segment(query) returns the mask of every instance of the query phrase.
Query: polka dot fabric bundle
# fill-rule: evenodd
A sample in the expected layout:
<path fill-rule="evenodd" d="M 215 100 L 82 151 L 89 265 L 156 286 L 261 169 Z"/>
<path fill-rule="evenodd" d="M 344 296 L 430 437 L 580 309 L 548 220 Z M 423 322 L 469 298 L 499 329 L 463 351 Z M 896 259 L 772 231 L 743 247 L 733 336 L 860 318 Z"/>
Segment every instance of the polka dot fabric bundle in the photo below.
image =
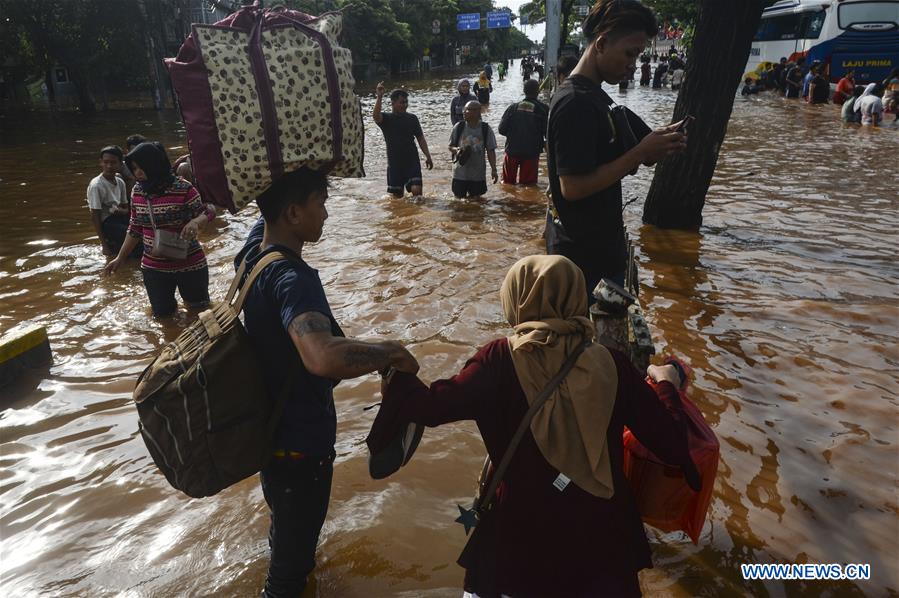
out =
<path fill-rule="evenodd" d="M 236 212 L 252 201 L 278 177 L 304 166 L 327 170 L 334 176 L 363 177 L 364 130 L 360 103 L 354 92 L 351 51 L 338 45 L 342 16 L 337 12 L 315 17 L 282 8 L 245 7 L 214 25 L 195 24 L 176 58 L 166 60 L 177 95 L 188 138 L 194 175 L 203 199 Z"/>

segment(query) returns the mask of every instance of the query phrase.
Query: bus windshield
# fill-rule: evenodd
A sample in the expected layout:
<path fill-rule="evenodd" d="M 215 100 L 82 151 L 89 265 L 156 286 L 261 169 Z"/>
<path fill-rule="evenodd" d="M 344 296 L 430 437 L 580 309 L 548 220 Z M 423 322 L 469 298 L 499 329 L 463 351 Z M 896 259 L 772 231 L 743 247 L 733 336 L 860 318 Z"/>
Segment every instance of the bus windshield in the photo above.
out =
<path fill-rule="evenodd" d="M 769 41 L 803 39 L 819 39 L 827 15 L 824 10 L 812 12 L 792 13 L 769 17 L 764 17 L 761 21 L 753 41 Z"/>
<path fill-rule="evenodd" d="M 872 1 L 868 2 L 857 2 L 840 4 L 838 8 L 838 24 L 841 29 L 885 30 L 899 28 L 899 2 L 891 1 Z"/>

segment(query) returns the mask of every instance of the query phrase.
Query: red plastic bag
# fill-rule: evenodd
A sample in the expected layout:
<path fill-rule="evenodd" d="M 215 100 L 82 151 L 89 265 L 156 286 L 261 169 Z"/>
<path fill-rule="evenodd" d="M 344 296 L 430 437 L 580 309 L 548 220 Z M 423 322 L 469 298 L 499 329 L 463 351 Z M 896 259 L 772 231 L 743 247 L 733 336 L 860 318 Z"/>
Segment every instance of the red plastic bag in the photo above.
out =
<path fill-rule="evenodd" d="M 686 397 L 686 383 L 679 392 L 688 427 L 688 446 L 691 457 L 701 477 L 702 489 L 695 493 L 688 485 L 679 467 L 666 464 L 639 442 L 629 429 L 625 428 L 623 436 L 624 450 L 624 472 L 633 490 L 641 516 L 644 522 L 665 532 L 682 530 L 689 535 L 693 543 L 697 544 L 710 504 L 720 453 L 719 442 L 697 407 Z M 689 379 L 690 369 L 684 363 L 678 362 Z M 656 385 L 649 379 L 650 386 Z"/>

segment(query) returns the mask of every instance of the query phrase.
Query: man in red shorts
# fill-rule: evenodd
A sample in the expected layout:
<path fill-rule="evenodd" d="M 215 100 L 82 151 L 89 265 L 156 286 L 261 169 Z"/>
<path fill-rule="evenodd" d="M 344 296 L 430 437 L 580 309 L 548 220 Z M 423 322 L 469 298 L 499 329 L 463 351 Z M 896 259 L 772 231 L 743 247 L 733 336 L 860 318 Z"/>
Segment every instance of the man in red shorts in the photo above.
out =
<path fill-rule="evenodd" d="M 503 115 L 498 129 L 501 134 L 506 136 L 505 154 L 502 172 L 503 184 L 537 184 L 537 178 L 539 155 L 543 151 L 549 111 L 547 106 L 538 100 L 539 82 L 535 80 L 527 80 L 524 84 L 525 99 L 509 106 Z"/>

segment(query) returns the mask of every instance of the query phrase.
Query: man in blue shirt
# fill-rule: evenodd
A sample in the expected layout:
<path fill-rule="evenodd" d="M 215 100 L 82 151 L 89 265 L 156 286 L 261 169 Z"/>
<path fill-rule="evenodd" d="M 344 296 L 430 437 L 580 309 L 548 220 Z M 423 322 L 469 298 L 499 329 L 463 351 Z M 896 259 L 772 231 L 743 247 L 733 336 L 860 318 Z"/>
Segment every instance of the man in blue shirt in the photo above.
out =
<path fill-rule="evenodd" d="M 303 244 L 320 239 L 327 214 L 327 175 L 304 168 L 279 178 L 257 198 L 262 214 L 234 262 L 237 267 L 245 257 L 248 269 L 272 248 L 290 257 L 267 266 L 255 282 L 244 305 L 245 326 L 258 354 L 271 396 L 283 397 L 283 408 L 275 438 L 275 453 L 261 473 L 262 490 L 272 513 L 269 537 L 271 560 L 263 596 L 299 596 L 314 566 L 317 541 L 327 512 L 335 454 L 336 414 L 332 391 L 338 381 L 388 369 L 415 373 L 419 367 L 414 357 L 397 341 L 364 341 L 345 338 L 330 309 L 318 272 L 302 259 Z"/>

